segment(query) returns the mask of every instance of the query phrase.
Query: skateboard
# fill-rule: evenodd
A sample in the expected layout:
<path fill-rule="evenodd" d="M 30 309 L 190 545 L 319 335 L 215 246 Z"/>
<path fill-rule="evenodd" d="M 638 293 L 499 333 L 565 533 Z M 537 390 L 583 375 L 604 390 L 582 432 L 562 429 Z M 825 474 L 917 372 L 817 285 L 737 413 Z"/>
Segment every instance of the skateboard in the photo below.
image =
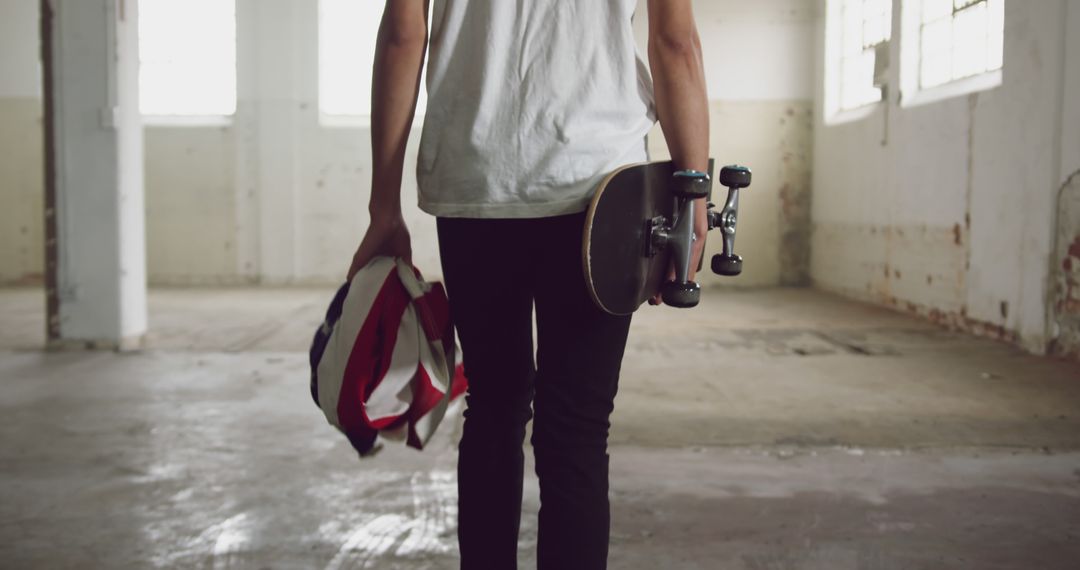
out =
<path fill-rule="evenodd" d="M 700 286 L 689 279 L 690 263 L 698 263 L 699 270 L 703 259 L 691 260 L 695 199 L 707 198 L 708 229 L 720 228 L 723 236 L 723 253 L 713 256 L 711 267 L 716 274 L 727 276 L 739 275 L 742 270 L 742 258 L 734 253 L 739 197 L 739 191 L 751 184 L 751 170 L 743 166 L 727 166 L 721 170 L 720 181 L 729 191 L 722 210 L 716 211 L 711 200 L 713 160 L 709 160 L 708 172 L 677 170 L 671 161 L 633 164 L 615 170 L 601 182 L 589 206 L 585 223 L 582 252 L 584 271 L 589 294 L 600 309 L 613 315 L 627 315 L 634 312 L 646 301 L 660 292 L 665 304 L 681 308 L 695 307 L 700 301 Z M 672 263 L 675 267 L 675 281 L 667 281 Z"/>

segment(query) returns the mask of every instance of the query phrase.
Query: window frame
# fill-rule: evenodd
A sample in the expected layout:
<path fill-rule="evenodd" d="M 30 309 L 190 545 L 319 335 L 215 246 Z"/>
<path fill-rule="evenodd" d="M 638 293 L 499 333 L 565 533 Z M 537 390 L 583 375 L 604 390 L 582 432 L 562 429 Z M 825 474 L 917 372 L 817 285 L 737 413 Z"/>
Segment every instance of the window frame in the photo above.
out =
<path fill-rule="evenodd" d="M 867 91 L 876 91 L 876 98 L 845 107 L 846 84 L 845 79 L 847 66 L 849 61 L 867 57 L 876 58 L 876 52 L 883 43 L 886 47 L 891 43 L 894 36 L 893 8 L 895 0 L 884 0 L 886 10 L 877 15 L 884 17 L 878 36 L 872 36 L 873 41 L 868 40 L 866 34 L 869 21 L 865 13 L 860 17 L 859 42 L 862 47 L 859 53 L 845 53 L 850 31 L 847 20 L 847 11 L 852 0 L 828 0 L 826 7 L 825 50 L 826 59 L 825 72 L 825 123 L 829 125 L 840 124 L 859 120 L 870 116 L 885 102 L 886 92 L 880 88 L 872 86 L 873 75 L 870 76 L 871 84 Z M 867 0 L 854 0 L 862 3 L 865 9 Z"/>
<path fill-rule="evenodd" d="M 1005 37 L 1004 28 L 1005 0 L 949 0 L 954 5 L 947 17 L 954 21 L 957 15 L 980 4 L 986 5 L 990 19 L 990 2 L 1000 1 L 1002 13 L 1001 50 L 1000 67 L 991 68 L 965 76 L 957 76 L 945 82 L 927 87 L 923 87 L 924 39 L 924 28 L 944 18 L 927 23 L 923 21 L 924 0 L 907 0 L 903 7 L 903 35 L 901 63 L 901 93 L 900 104 L 902 108 L 916 107 L 978 92 L 987 91 L 1002 85 L 1004 76 Z M 956 47 L 954 42 L 949 53 L 955 53 Z"/>

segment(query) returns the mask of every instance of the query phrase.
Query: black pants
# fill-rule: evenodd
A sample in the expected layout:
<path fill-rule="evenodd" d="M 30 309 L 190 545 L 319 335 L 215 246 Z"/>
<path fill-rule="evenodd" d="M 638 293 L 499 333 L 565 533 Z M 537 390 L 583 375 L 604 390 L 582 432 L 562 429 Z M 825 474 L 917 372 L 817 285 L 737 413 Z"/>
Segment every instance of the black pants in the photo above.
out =
<path fill-rule="evenodd" d="M 459 512 L 459 540 L 462 569 L 500 570 L 516 568 L 517 543 L 520 523 L 524 457 L 522 448 L 527 421 L 535 414 L 532 439 L 541 498 L 537 557 L 539 569 L 605 569 L 610 527 L 607 436 L 631 317 L 614 317 L 599 310 L 588 296 L 580 257 L 584 214 L 534 219 L 437 219 L 440 253 L 453 318 L 457 326 L 469 388 L 458 464 Z M 538 336 L 535 363 L 532 333 L 532 310 L 535 303 Z"/>

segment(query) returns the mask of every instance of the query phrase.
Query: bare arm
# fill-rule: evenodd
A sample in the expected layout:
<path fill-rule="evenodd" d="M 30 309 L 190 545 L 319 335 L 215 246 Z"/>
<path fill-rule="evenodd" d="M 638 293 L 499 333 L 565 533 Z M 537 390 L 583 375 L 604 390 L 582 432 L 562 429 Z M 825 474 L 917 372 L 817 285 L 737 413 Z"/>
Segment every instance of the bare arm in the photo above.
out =
<path fill-rule="evenodd" d="M 381 213 L 400 212 L 400 190 L 405 151 L 414 116 L 427 41 L 427 0 L 387 0 L 377 38 L 373 74 L 371 136 L 373 163 L 371 209 Z"/>
<path fill-rule="evenodd" d="M 709 115 L 704 70 L 700 41 L 693 15 L 691 0 L 648 0 L 649 28 L 649 60 L 654 82 L 654 92 L 658 117 L 674 163 L 678 169 L 707 170 L 709 153 Z M 696 279 L 697 261 L 702 258 L 708 229 L 705 199 L 696 200 L 694 216 L 694 231 L 696 238 L 691 253 L 690 281 Z M 658 293 L 650 302 L 659 305 L 662 299 Z M 668 278 L 674 280 L 674 266 Z"/>
<path fill-rule="evenodd" d="M 387 0 L 377 38 L 373 74 L 371 125 L 372 178 L 369 208 L 371 223 L 355 255 L 348 273 L 349 279 L 375 256 L 391 256 L 411 258 L 411 242 L 402 217 L 400 197 L 406 146 L 414 117 L 427 42 L 427 18 L 428 0 Z"/>
<path fill-rule="evenodd" d="M 691 0 L 649 0 L 649 59 L 653 80 L 658 117 L 674 162 L 678 168 L 705 171 L 707 167 L 709 135 L 708 106 L 701 46 L 692 11 Z"/>

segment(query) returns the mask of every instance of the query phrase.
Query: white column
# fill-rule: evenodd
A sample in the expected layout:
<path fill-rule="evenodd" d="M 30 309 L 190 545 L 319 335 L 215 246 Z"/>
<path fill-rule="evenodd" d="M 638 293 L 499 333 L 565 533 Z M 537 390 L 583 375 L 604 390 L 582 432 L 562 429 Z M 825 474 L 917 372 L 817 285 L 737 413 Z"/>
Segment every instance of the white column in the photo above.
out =
<path fill-rule="evenodd" d="M 53 344 L 122 349 L 138 348 L 147 327 L 142 123 L 138 105 L 138 25 L 136 0 L 51 0 L 55 14 L 52 22 L 56 157 L 57 291 L 59 299 L 59 339 L 52 339 Z"/>
<path fill-rule="evenodd" d="M 298 107 L 296 72 L 299 56 L 297 49 L 297 17 L 309 4 L 290 0 L 258 0 L 253 23 L 256 27 L 254 37 L 245 37 L 245 41 L 254 41 L 255 57 L 247 62 L 253 65 L 254 115 L 257 126 L 256 150 L 259 226 L 258 253 L 260 282 L 268 284 L 292 283 L 296 279 L 297 243 L 297 144 L 301 133 L 297 124 Z"/>

